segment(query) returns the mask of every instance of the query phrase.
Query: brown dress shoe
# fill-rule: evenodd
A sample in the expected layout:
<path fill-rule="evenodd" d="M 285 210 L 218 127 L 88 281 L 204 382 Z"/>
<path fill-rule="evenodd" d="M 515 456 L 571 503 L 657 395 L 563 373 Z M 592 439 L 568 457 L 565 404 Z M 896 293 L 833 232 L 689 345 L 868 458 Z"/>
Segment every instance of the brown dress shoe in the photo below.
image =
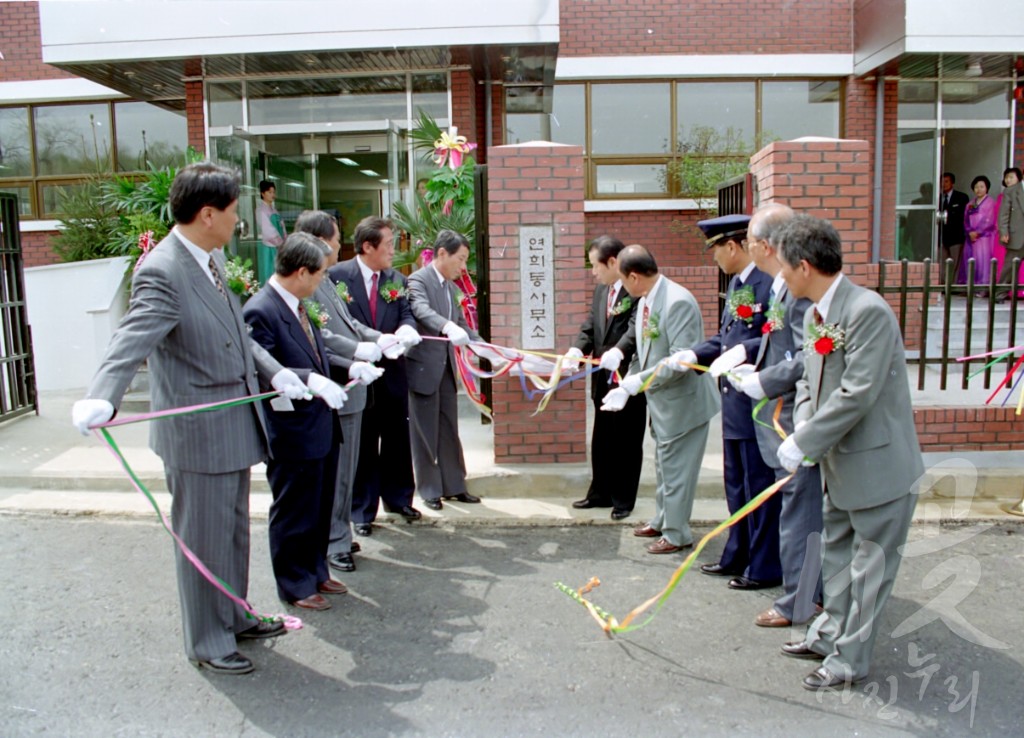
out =
<path fill-rule="evenodd" d="M 664 538 L 660 538 L 658 541 L 646 547 L 647 552 L 653 554 L 668 554 L 677 552 L 683 550 L 687 546 L 678 546 L 670 542 Z"/>
<path fill-rule="evenodd" d="M 317 589 L 319 593 L 328 594 L 344 594 L 348 592 L 347 586 L 341 582 L 333 579 L 328 579 L 318 585 Z"/>
<path fill-rule="evenodd" d="M 774 608 L 770 608 L 757 615 L 754 622 L 756 626 L 771 628 L 778 627 L 788 627 L 792 624 L 791 620 L 785 617 Z"/>
<path fill-rule="evenodd" d="M 290 604 L 296 607 L 313 610 L 326 610 L 332 607 L 331 603 L 325 599 L 321 594 L 314 594 L 305 598 L 291 602 Z"/>
<path fill-rule="evenodd" d="M 641 537 L 661 537 L 661 531 L 654 529 L 650 525 L 645 523 L 634 528 L 633 532 L 634 536 Z"/>

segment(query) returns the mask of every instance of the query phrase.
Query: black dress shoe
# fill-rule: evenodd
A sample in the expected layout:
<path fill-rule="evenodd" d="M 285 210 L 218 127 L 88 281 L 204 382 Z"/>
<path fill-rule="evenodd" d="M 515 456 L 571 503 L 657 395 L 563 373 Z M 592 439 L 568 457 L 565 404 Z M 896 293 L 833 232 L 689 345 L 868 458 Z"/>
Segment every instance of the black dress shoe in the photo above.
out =
<path fill-rule="evenodd" d="M 372 536 L 372 524 L 368 523 L 361 523 L 354 526 L 355 534 L 363 536 Z"/>
<path fill-rule="evenodd" d="M 610 514 L 611 519 L 616 521 L 624 519 L 631 515 L 632 511 L 628 510 L 613 509 Z"/>
<path fill-rule="evenodd" d="M 803 681 L 804 688 L 809 690 L 832 689 L 848 686 L 854 682 L 854 679 L 847 679 L 837 676 L 824 666 L 820 666 L 805 677 Z"/>
<path fill-rule="evenodd" d="M 337 570 L 345 572 L 350 572 L 355 571 L 356 567 L 353 557 L 350 553 L 336 553 L 328 556 L 327 560 L 330 567 Z"/>
<path fill-rule="evenodd" d="M 612 506 L 609 504 L 599 503 L 594 501 L 589 498 L 584 498 L 584 499 L 572 502 L 572 507 L 576 509 L 608 508 Z"/>
<path fill-rule="evenodd" d="M 197 660 L 192 660 L 193 665 L 200 669 L 205 669 L 218 674 L 235 675 L 241 675 L 251 673 L 255 668 L 252 662 L 238 652 L 235 652 L 226 656 L 205 661 Z"/>
<path fill-rule="evenodd" d="M 755 580 L 742 576 L 729 580 L 728 585 L 731 589 L 744 590 L 759 590 L 779 586 L 782 580 Z"/>
<path fill-rule="evenodd" d="M 398 510 L 393 510 L 390 512 L 395 512 L 399 514 L 408 521 L 412 521 L 421 519 L 422 515 L 418 510 L 411 506 L 407 505 Z"/>
<path fill-rule="evenodd" d="M 361 544 L 357 541 L 352 541 L 350 548 L 350 553 L 356 553 L 361 551 Z"/>
<path fill-rule="evenodd" d="M 795 658 L 814 660 L 823 660 L 824 656 L 810 649 L 805 641 L 785 642 L 781 647 L 781 652 L 785 655 Z"/>
<path fill-rule="evenodd" d="M 260 639 L 276 637 L 285 634 L 286 630 L 283 622 L 278 621 L 274 622 L 269 622 L 261 621 L 256 625 L 236 634 L 236 639 Z"/>
<path fill-rule="evenodd" d="M 443 506 L 441 499 L 437 498 L 438 499 L 424 499 L 423 504 L 427 507 L 433 510 L 441 510 Z"/>
<path fill-rule="evenodd" d="M 700 567 L 700 571 L 705 574 L 715 576 L 732 576 L 742 574 L 742 571 L 738 571 L 731 567 L 725 567 L 718 563 L 712 564 L 702 564 Z"/>
<path fill-rule="evenodd" d="M 449 500 L 453 500 L 465 503 L 481 503 L 481 498 L 466 492 L 455 495 L 444 496 L 444 499 Z"/>

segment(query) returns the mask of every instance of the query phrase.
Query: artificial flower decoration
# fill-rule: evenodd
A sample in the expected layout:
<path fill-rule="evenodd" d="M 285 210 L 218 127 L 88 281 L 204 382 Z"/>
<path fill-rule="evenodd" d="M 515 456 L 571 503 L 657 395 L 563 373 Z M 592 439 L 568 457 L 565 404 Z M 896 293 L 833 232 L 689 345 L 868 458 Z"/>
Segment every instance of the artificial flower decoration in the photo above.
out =
<path fill-rule="evenodd" d="M 643 337 L 648 341 L 652 341 L 656 339 L 660 336 L 660 329 L 659 325 L 660 321 L 660 316 L 656 313 L 651 313 L 648 318 L 642 332 Z"/>
<path fill-rule="evenodd" d="M 755 315 L 763 311 L 763 307 L 760 303 L 756 303 L 752 286 L 747 285 L 730 293 L 728 303 L 728 308 L 730 312 L 735 319 L 744 321 L 748 326 L 752 323 Z"/>
<path fill-rule="evenodd" d="M 343 302 L 347 304 L 352 302 L 353 298 L 349 292 L 347 282 L 341 281 L 336 285 L 335 290 L 337 295 Z"/>
<path fill-rule="evenodd" d="M 226 260 L 224 271 L 227 285 L 230 290 L 241 297 L 248 297 L 254 295 L 258 290 L 258 284 L 252 268 L 251 260 L 247 259 L 243 261 L 240 257 L 234 256 Z"/>
<path fill-rule="evenodd" d="M 141 253 L 136 261 L 133 272 L 137 271 L 147 256 L 149 252 L 155 245 L 153 238 L 154 234 L 152 230 L 148 230 L 139 235 L 138 244 Z"/>
<path fill-rule="evenodd" d="M 611 314 L 614 316 L 623 314 L 629 311 L 632 307 L 633 303 L 631 297 L 627 296 L 612 307 Z"/>
<path fill-rule="evenodd" d="M 318 302 L 306 299 L 302 301 L 311 324 L 319 328 L 323 328 L 327 325 L 328 317 L 325 308 Z"/>
<path fill-rule="evenodd" d="M 476 148 L 478 144 L 468 142 L 465 136 L 457 135 L 454 126 L 450 132 L 442 132 L 441 136 L 434 143 L 435 150 L 433 160 L 438 167 L 442 167 L 447 163 L 450 169 L 454 170 L 462 165 L 464 155 Z"/>
<path fill-rule="evenodd" d="M 398 281 L 389 281 L 381 286 L 379 290 L 379 294 L 386 302 L 390 303 L 407 296 L 407 290 Z"/>
<path fill-rule="evenodd" d="M 762 334 L 774 332 L 781 330 L 785 326 L 784 319 L 785 307 L 781 301 L 777 301 L 772 303 L 768 310 L 765 313 L 766 321 L 762 327 Z"/>
<path fill-rule="evenodd" d="M 808 353 L 812 352 L 822 356 L 826 356 L 845 347 L 845 332 L 835 324 L 819 324 L 811 322 L 808 329 L 808 335 L 804 342 L 804 351 Z"/>

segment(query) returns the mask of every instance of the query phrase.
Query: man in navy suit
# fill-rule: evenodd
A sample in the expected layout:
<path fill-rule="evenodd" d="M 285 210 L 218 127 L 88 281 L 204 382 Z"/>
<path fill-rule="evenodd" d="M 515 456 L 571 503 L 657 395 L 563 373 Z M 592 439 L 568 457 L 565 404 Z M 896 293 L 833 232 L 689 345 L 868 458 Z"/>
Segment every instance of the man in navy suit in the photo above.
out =
<path fill-rule="evenodd" d="M 267 462 L 267 474 L 273 493 L 269 525 L 270 551 L 280 599 L 298 607 L 317 610 L 329 609 L 330 604 L 321 594 L 343 594 L 348 588 L 330 577 L 326 559 L 334 492 L 338 446 L 342 439 L 337 413 L 346 399 L 344 390 L 325 376 L 330 372 L 329 359 L 317 326 L 303 301 L 313 296 L 325 272 L 327 249 L 320 240 L 306 233 L 293 233 L 277 251 L 274 274 L 265 287 L 247 302 L 242 312 L 253 339 L 267 350 L 281 364 L 293 370 L 323 402 L 292 403 L 283 399 L 264 400 L 272 458 Z"/>
<path fill-rule="evenodd" d="M 413 505 L 414 485 L 409 431 L 408 388 L 403 350 L 414 341 L 416 322 L 410 310 L 405 277 L 391 267 L 394 255 L 394 236 L 391 222 L 374 216 L 361 220 L 354 232 L 356 256 L 331 268 L 328 273 L 336 285 L 345 283 L 351 300 L 347 307 L 357 321 L 384 334 L 379 341 L 386 358 L 378 365 L 384 369 L 384 376 L 369 387 L 361 424 L 360 448 L 352 500 L 352 520 L 357 534 L 370 535 L 382 499 L 387 511 L 396 512 L 411 521 L 422 517 Z M 356 353 L 356 358 L 371 361 L 376 359 Z"/>
<path fill-rule="evenodd" d="M 754 361 L 760 344 L 762 329 L 769 302 L 772 278 L 756 268 L 745 248 L 750 215 L 729 215 L 698 222 L 716 262 L 723 272 L 731 275 L 719 332 L 703 343 L 676 355 L 677 362 L 711 365 L 711 375 L 717 377 L 737 365 Z M 780 585 L 782 576 L 779 552 L 779 500 L 774 497 L 730 529 L 730 535 L 719 562 L 700 566 L 703 573 L 722 576 L 737 575 L 727 583 L 734 589 L 758 589 Z M 724 477 L 726 499 L 729 511 L 733 513 L 774 482 L 774 473 L 763 461 L 758 445 L 752 418 L 753 404 L 747 396 L 721 381 Z"/>

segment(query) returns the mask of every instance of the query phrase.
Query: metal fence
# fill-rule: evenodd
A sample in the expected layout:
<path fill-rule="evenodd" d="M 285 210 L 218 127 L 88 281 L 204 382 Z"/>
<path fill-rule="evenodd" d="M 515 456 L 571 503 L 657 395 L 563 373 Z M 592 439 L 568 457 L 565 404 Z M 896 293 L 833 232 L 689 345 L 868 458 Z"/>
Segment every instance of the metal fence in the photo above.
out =
<path fill-rule="evenodd" d="M 0 421 L 38 410 L 31 333 L 27 318 L 17 196 L 7 193 L 0 193 Z"/>

